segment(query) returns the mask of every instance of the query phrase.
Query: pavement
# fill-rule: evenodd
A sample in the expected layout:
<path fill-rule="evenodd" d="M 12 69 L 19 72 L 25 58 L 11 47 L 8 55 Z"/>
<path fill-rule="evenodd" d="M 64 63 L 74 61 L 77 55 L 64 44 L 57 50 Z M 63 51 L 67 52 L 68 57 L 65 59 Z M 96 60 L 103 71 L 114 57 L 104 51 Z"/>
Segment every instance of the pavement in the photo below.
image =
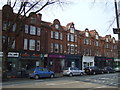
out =
<path fill-rule="evenodd" d="M 9 77 L 9 78 L 3 81 L 4 82 L 14 82 L 19 81 L 28 80 L 30 78 L 24 77 L 19 78 L 21 77 L 18 78 L 14 77 Z M 58 78 L 63 76 L 62 73 L 55 73 L 55 78 Z"/>

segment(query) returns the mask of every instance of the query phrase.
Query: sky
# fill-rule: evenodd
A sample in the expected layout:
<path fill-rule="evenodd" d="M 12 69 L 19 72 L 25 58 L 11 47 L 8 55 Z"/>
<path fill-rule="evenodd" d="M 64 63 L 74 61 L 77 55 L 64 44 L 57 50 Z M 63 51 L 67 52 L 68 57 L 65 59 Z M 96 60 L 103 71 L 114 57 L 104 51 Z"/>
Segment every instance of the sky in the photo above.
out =
<path fill-rule="evenodd" d="M 40 13 L 42 14 L 42 20 L 45 21 L 49 22 L 53 22 L 54 19 L 59 19 L 62 26 L 66 26 L 68 23 L 73 22 L 74 22 L 75 26 L 76 29 L 79 30 L 84 31 L 87 27 L 90 30 L 94 30 L 94 29 L 98 32 L 100 36 L 103 36 L 111 34 L 112 37 L 115 37 L 115 39 L 118 39 L 118 35 L 114 34 L 113 33 L 113 28 L 116 28 L 116 22 L 115 20 L 114 22 L 115 15 L 114 4 L 113 0 L 97 0 L 95 1 L 97 2 L 93 3 L 94 0 L 72 0 L 72 3 L 68 4 L 69 5 L 64 5 L 63 8 L 59 7 L 60 6 L 52 7 L 47 7 L 43 9 Z M 0 3 L 0 10 L 4 4 L 5 4 L 7 0 L 4 0 L 4 2 L 1 0 Z M 113 21 L 114 21 L 113 25 L 112 23 Z M 110 25 L 112 24 L 112 26 Z"/>

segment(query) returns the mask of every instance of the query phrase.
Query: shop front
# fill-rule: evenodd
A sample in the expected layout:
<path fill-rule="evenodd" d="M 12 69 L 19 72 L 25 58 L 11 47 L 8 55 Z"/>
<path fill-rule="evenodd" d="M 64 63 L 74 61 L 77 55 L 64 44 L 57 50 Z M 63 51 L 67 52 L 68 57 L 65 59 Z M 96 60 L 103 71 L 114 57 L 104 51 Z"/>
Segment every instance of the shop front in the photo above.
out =
<path fill-rule="evenodd" d="M 82 69 L 84 69 L 86 67 L 94 66 L 94 56 L 83 56 L 82 61 Z"/>
<path fill-rule="evenodd" d="M 76 67 L 80 69 L 82 69 L 82 56 L 78 55 L 66 55 L 66 64 L 65 62 L 66 65 L 64 66 L 69 67 Z"/>
<path fill-rule="evenodd" d="M 99 67 L 100 68 L 104 68 L 106 65 L 106 57 L 101 57 L 95 56 L 95 60 L 94 58 L 95 62 L 95 66 Z"/>
<path fill-rule="evenodd" d="M 51 70 L 55 72 L 55 73 L 59 73 L 62 72 L 65 65 L 65 56 L 63 55 L 53 54 L 49 54 L 46 62 L 47 64 L 47 66 L 44 66 Z"/>
<path fill-rule="evenodd" d="M 41 53 L 33 52 L 22 52 L 20 53 L 19 62 L 19 69 L 31 70 L 32 69 L 36 67 L 36 66 L 40 66 L 43 67 L 44 60 L 43 57 L 41 57 L 42 54 Z"/>
<path fill-rule="evenodd" d="M 114 58 L 110 57 L 106 57 L 105 61 L 106 59 L 106 66 L 114 67 Z"/>

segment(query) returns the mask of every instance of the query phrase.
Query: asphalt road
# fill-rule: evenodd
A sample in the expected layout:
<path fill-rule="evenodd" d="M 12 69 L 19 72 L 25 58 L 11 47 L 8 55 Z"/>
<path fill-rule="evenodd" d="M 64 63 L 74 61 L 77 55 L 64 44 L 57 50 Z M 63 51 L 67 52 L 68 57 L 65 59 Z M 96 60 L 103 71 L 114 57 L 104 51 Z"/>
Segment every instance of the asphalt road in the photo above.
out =
<path fill-rule="evenodd" d="M 31 79 L 19 80 L 20 81 L 15 80 L 17 81 L 14 81 L 5 82 L 2 84 L 3 88 L 90 88 L 88 89 L 92 90 L 96 88 L 119 88 L 119 82 L 120 84 L 119 79 L 120 75 L 119 75 L 120 73 L 109 73 L 111 74 L 106 74 L 90 75 L 78 76 L 68 77 L 66 76 L 58 78 L 46 78 L 37 80 Z"/>

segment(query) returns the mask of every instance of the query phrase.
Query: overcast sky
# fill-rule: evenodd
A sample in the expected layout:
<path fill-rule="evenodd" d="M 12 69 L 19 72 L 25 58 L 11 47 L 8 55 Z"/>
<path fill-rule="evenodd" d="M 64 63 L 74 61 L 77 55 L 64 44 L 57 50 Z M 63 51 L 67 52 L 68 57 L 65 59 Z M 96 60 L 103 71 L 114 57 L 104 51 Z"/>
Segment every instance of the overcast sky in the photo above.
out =
<path fill-rule="evenodd" d="M 54 8 L 52 7 L 47 7 L 41 12 L 40 12 L 42 15 L 42 20 L 49 22 L 53 22 L 54 19 L 59 19 L 61 23 L 61 25 L 66 26 L 67 23 L 74 22 L 75 26 L 76 29 L 84 31 L 86 27 L 87 28 L 90 30 L 96 29 L 96 30 L 99 34 L 100 36 L 104 36 L 110 34 L 117 39 L 117 35 L 113 34 L 113 29 L 111 28 L 116 28 L 116 20 L 115 22 L 111 27 L 110 29 L 109 27 L 110 25 L 113 21 L 115 17 L 114 4 L 113 0 L 97 0 L 94 5 L 92 1 L 95 1 L 93 0 L 72 0 L 75 2 L 69 5 L 66 5 L 63 9 L 59 7 Z M 4 2 L 1 0 L 0 3 L 0 9 L 1 9 L 3 5 L 4 5 L 6 0 L 4 0 Z M 107 1 L 107 3 L 105 2 L 103 1 Z"/>

